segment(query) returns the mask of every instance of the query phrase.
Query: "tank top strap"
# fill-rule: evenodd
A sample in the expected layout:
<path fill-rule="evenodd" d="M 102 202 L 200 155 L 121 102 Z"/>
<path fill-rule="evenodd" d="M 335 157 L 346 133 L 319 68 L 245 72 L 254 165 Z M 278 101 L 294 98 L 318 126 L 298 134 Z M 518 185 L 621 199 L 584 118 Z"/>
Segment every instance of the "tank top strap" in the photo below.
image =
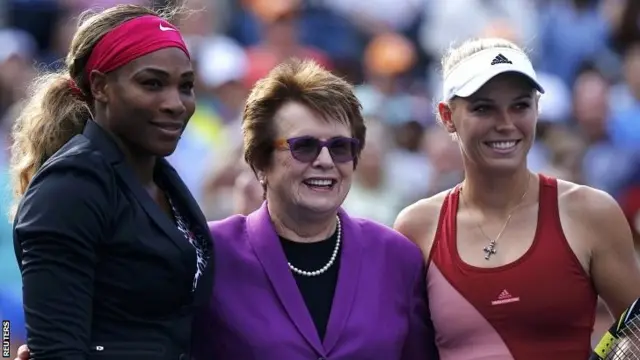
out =
<path fill-rule="evenodd" d="M 446 196 L 441 207 L 437 228 L 429 257 L 429 262 L 433 261 L 440 266 L 453 265 L 453 259 L 456 258 L 451 250 L 455 248 L 456 235 L 456 223 L 461 185 L 459 184 L 452 188 Z"/>
<path fill-rule="evenodd" d="M 539 211 L 538 226 L 539 229 L 551 230 L 558 234 L 563 234 L 563 230 L 560 221 L 560 217 L 558 203 L 558 183 L 556 178 L 550 177 L 539 173 L 540 188 L 539 201 L 539 207 L 542 211 Z"/>

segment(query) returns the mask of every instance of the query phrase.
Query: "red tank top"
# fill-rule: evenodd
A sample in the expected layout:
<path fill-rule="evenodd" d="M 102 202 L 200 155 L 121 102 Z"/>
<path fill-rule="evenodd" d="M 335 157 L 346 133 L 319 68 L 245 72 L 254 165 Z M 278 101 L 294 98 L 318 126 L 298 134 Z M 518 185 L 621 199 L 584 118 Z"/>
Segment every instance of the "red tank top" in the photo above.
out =
<path fill-rule="evenodd" d="M 456 239 L 456 217 L 460 192 L 457 186 L 447 196 L 442 207 L 438 226 L 430 256 L 429 270 L 427 274 L 429 299 L 441 360 L 490 359 L 511 359 L 524 360 L 543 359 L 584 360 L 590 355 L 590 339 L 594 324 L 597 296 L 591 282 L 565 238 L 559 218 L 557 181 L 541 175 L 538 220 L 534 241 L 529 250 L 515 262 L 496 268 L 479 268 L 464 263 L 458 254 Z"/>

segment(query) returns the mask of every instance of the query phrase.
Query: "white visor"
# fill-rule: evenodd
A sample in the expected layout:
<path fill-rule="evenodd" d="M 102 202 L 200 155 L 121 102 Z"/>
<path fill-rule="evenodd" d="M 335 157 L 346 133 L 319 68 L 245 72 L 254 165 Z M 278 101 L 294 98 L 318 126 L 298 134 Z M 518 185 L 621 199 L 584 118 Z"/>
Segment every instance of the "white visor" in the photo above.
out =
<path fill-rule="evenodd" d="M 444 80 L 443 85 L 443 91 L 444 101 L 448 101 L 456 97 L 467 97 L 472 95 L 491 79 L 500 74 L 511 72 L 517 73 L 526 76 L 540 93 L 544 93 L 544 89 L 538 82 L 535 71 L 529 59 L 526 54 L 518 50 L 509 48 L 492 48 L 483 50 L 472 55 L 456 65 Z"/>

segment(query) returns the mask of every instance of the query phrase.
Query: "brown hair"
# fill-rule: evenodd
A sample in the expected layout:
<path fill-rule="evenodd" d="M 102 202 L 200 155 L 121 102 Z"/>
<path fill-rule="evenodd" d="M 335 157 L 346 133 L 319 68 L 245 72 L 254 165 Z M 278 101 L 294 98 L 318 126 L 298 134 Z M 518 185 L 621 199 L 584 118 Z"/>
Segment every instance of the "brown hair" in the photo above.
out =
<path fill-rule="evenodd" d="M 12 212 L 26 190 L 31 179 L 46 160 L 62 147 L 73 136 L 81 133 L 87 120 L 91 117 L 92 101 L 88 80 L 84 73 L 86 63 L 96 43 L 107 33 L 124 22 L 145 15 L 157 15 L 169 20 L 177 14 L 181 8 L 177 7 L 156 12 L 144 7 L 132 5 L 118 5 L 98 13 L 88 10 L 80 15 L 78 28 L 72 40 L 69 51 L 66 57 L 64 69 L 54 73 L 45 73 L 36 78 L 30 88 L 29 95 L 13 126 L 10 171 L 15 202 Z M 80 92 L 74 91 L 70 85 L 75 83 Z"/>
<path fill-rule="evenodd" d="M 353 87 L 346 81 L 326 70 L 314 62 L 309 60 L 303 61 L 294 59 L 281 64 L 271 71 L 266 78 L 261 79 L 254 87 L 247 100 L 243 115 L 242 127 L 244 142 L 244 158 L 254 171 L 263 170 L 269 166 L 275 140 L 274 114 L 286 103 L 292 101 L 299 102 L 315 111 L 329 121 L 342 121 L 350 126 L 353 137 L 359 140 L 362 149 L 365 143 L 366 129 L 361 112 L 362 108 L 353 91 Z"/>

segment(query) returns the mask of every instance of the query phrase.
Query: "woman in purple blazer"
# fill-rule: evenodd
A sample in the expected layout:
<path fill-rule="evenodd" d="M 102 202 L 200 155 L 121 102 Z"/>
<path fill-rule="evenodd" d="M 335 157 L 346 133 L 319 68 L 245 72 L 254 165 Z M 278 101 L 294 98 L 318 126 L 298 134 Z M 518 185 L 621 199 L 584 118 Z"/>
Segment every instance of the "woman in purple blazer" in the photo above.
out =
<path fill-rule="evenodd" d="M 360 152 L 364 145 L 365 131 L 360 105 L 348 83 L 310 62 L 291 61 L 278 67 L 256 85 L 247 101 L 243 121 L 246 160 L 256 174 L 264 190 L 266 200 L 258 210 L 246 216 L 235 216 L 209 224 L 215 249 L 214 291 L 210 305 L 198 319 L 195 355 L 198 360 L 297 360 L 310 359 L 426 360 L 435 359 L 426 298 L 424 262 L 419 249 L 399 233 L 370 221 L 350 217 L 340 207 L 349 190 Z"/>

